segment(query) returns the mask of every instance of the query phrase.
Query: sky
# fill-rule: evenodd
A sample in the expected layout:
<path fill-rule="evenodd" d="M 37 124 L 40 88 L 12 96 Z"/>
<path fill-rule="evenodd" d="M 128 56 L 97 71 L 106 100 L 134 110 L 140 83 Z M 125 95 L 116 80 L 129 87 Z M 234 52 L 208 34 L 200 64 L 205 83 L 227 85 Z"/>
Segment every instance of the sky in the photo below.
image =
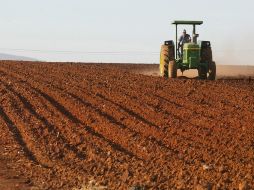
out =
<path fill-rule="evenodd" d="M 115 62 L 122 63 L 126 62 L 137 63 L 159 63 L 159 57 L 160 47 L 165 40 L 175 40 L 175 27 L 170 23 L 174 20 L 200 20 L 205 21 L 203 25 L 197 27 L 197 31 L 200 35 L 199 40 L 210 40 L 212 45 L 214 60 L 219 64 L 231 64 L 254 65 L 254 21 L 253 0 L 232 1 L 228 0 L 197 0 L 193 1 L 189 0 L 183 0 L 179 1 L 171 0 L 56 0 L 0 0 L 0 21 L 1 25 L 0 30 L 0 52 L 24 56 L 32 57 L 39 60 L 48 61 L 98 62 Z M 187 32 L 191 33 L 191 28 L 187 27 L 180 27 L 179 32 L 186 28 Z"/>

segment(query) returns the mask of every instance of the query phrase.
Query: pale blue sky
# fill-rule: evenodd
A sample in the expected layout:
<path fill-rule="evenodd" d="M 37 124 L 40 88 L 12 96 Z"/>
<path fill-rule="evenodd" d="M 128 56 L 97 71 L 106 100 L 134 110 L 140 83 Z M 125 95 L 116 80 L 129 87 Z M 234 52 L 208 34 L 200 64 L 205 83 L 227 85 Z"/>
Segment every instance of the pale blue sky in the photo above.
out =
<path fill-rule="evenodd" d="M 203 20 L 205 24 L 197 28 L 200 35 L 200 40 L 211 40 L 214 53 L 214 60 L 221 64 L 254 64 L 252 61 L 254 57 L 254 14 L 253 10 L 254 6 L 254 1 L 250 0 L 234 1 L 224 0 L 200 0 L 190 1 L 184 0 L 180 1 L 170 0 L 56 0 L 0 0 L 1 4 L 0 9 L 0 52 L 33 57 L 41 60 L 54 61 L 130 62 L 158 63 L 160 47 L 164 40 L 175 39 L 174 27 L 170 24 L 172 20 L 178 19 L 193 20 Z M 14 49 L 35 50 L 44 50 L 42 51 L 19 51 Z M 190 28 L 186 27 L 187 31 L 191 32 Z"/>

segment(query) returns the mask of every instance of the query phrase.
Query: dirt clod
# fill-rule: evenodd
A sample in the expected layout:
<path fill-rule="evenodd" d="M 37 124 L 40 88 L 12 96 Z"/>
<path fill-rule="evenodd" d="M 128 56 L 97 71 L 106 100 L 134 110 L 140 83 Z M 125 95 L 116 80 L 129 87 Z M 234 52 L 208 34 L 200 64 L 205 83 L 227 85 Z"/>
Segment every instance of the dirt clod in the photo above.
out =
<path fill-rule="evenodd" d="M 239 186 L 239 190 L 249 190 L 250 189 L 246 181 L 244 181 L 240 183 Z"/>

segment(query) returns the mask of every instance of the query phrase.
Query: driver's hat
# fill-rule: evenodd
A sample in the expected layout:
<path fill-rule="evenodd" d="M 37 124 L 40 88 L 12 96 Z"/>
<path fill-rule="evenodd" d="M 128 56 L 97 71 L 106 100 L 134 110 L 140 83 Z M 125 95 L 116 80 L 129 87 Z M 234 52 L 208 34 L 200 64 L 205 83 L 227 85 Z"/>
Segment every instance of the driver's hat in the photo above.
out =
<path fill-rule="evenodd" d="M 183 33 L 186 33 L 186 29 L 185 30 L 184 28 Z"/>

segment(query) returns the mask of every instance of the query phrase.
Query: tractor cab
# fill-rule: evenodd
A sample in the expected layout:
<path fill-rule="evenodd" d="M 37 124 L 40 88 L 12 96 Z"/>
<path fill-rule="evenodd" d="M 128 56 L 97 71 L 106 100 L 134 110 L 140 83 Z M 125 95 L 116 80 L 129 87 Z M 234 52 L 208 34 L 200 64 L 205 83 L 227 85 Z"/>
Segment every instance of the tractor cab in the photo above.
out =
<path fill-rule="evenodd" d="M 176 29 L 176 56 L 176 60 L 184 62 L 183 63 L 183 67 L 181 68 L 182 72 L 189 68 L 186 68 L 187 66 L 191 68 L 197 63 L 199 62 L 199 57 L 200 57 L 199 53 L 200 51 L 199 46 L 197 43 L 197 39 L 199 36 L 200 35 L 196 33 L 196 26 L 198 25 L 202 25 L 203 23 L 203 21 L 175 21 L 171 23 L 174 25 L 175 25 Z M 180 25 L 192 25 L 193 27 L 191 38 L 191 41 L 188 43 L 184 43 L 182 48 L 178 42 L 177 44 L 178 38 L 178 26 Z"/>

